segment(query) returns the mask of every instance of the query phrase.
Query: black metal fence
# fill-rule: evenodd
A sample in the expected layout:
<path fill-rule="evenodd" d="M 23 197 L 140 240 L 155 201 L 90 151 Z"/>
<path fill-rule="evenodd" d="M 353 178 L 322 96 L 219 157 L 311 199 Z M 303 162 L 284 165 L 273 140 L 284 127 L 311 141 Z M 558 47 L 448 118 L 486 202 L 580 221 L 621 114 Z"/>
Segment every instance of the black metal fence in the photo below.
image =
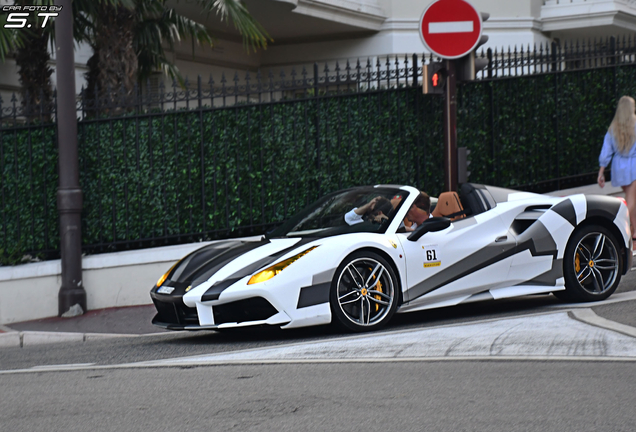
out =
<path fill-rule="evenodd" d="M 107 89 L 106 96 L 95 100 L 77 99 L 81 182 L 84 195 L 83 234 L 85 252 L 91 253 L 261 233 L 326 192 L 358 184 L 409 183 L 435 194 L 442 190 L 442 98 L 421 93 L 422 64 L 437 60 L 428 56 L 406 55 L 389 58 L 336 62 L 274 71 L 248 72 L 171 85 L 145 83 L 130 95 L 119 89 Z M 458 141 L 471 149 L 471 181 L 543 191 L 576 184 L 596 169 L 598 150 L 619 95 L 636 93 L 636 67 L 632 40 L 609 39 L 600 43 L 543 46 L 531 51 L 484 52 L 492 61 L 476 81 L 459 85 Z M 54 101 L 24 107 L 15 94 L 6 103 L 0 98 L 0 159 L 2 210 L 0 214 L 1 258 L 5 263 L 16 262 L 26 253 L 47 258 L 56 256 L 59 240 L 55 193 L 58 184 Z"/>
<path fill-rule="evenodd" d="M 534 75 L 578 70 L 578 71 L 636 63 L 636 36 L 597 38 L 584 40 L 566 41 L 562 44 L 556 42 L 542 43 L 538 45 L 482 50 L 477 56 L 488 60 L 488 66 L 477 74 L 477 79 L 483 80 Z"/>

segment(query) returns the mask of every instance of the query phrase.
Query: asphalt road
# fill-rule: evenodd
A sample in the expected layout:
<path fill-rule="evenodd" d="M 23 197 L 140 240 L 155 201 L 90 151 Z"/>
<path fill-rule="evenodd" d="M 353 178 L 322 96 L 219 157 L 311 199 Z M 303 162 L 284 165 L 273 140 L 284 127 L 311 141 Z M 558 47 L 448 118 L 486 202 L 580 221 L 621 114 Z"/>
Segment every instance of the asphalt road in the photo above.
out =
<path fill-rule="evenodd" d="M 594 361 L 553 359 L 544 361 L 512 359 L 388 361 L 318 363 L 258 364 L 158 367 L 121 367 L 122 364 L 284 345 L 299 342 L 332 340 L 350 336 L 325 326 L 291 331 L 264 331 L 173 333 L 78 343 L 33 346 L 0 349 L 0 371 L 36 368 L 22 373 L 0 373 L 0 430 L 15 431 L 153 430 L 258 431 L 370 430 L 387 431 L 421 430 L 442 431 L 634 431 L 633 396 L 636 391 L 636 362 L 598 359 Z M 400 315 L 381 334 L 392 332 L 502 319 L 559 310 L 565 306 L 551 296 L 536 296 L 522 299 L 475 304 Z M 599 316 L 636 327 L 636 300 L 592 307 Z M 636 290 L 636 271 L 623 278 L 618 293 Z M 74 370 L 55 365 L 93 364 L 92 369 Z"/>
<path fill-rule="evenodd" d="M 254 365 L 156 369 L 119 369 L 57 373 L 48 372 L 0 376 L 0 423 L 5 431 L 177 431 L 414 431 L 487 431 L 491 432 L 538 431 L 582 432 L 593 431 L 632 432 L 634 428 L 633 396 L 635 363 L 563 362 L 494 362 L 423 362 L 419 363 Z"/>
<path fill-rule="evenodd" d="M 231 331 L 221 333 L 209 331 L 193 332 L 172 332 L 134 338 L 111 339 L 86 343 L 40 345 L 0 349 L 0 370 L 20 369 L 43 365 L 90 363 L 101 365 L 110 365 L 154 360 L 203 354 L 243 350 L 301 342 L 316 341 L 350 336 L 350 334 L 335 330 L 329 326 L 289 330 L 274 330 L 270 329 Z M 384 331 L 378 333 L 440 326 L 519 316 L 555 310 L 565 305 L 557 299 L 549 295 L 479 303 L 396 315 Z M 636 301 L 593 307 L 594 313 L 620 323 L 636 327 Z M 636 270 L 623 277 L 616 293 L 636 291 Z"/>

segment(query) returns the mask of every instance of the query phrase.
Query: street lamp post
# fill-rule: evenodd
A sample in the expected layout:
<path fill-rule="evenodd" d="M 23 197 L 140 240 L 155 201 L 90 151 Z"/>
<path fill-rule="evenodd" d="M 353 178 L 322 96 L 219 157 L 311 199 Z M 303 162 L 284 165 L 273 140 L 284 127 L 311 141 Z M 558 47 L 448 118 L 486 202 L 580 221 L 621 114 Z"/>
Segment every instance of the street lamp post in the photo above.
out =
<path fill-rule="evenodd" d="M 57 4 L 63 7 L 55 21 L 56 48 L 57 98 L 57 114 L 59 165 L 59 185 L 57 193 L 57 204 L 60 221 L 61 275 L 61 285 L 58 296 L 58 311 L 60 316 L 70 311 L 73 306 L 79 305 L 81 312 L 75 308 L 75 314 L 86 312 L 86 293 L 82 281 L 81 226 L 82 193 L 79 183 L 79 170 L 77 140 L 77 129 L 73 34 L 72 0 L 58 0 Z"/>

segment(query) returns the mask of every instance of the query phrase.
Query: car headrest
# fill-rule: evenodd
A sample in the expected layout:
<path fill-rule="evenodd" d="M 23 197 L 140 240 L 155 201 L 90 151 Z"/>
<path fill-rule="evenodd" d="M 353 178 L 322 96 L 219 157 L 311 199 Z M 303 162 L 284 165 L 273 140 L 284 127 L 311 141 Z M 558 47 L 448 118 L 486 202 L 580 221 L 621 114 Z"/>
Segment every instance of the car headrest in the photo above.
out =
<path fill-rule="evenodd" d="M 463 208 L 460 201 L 457 193 L 453 191 L 441 193 L 436 206 L 432 213 L 432 217 L 447 217 L 459 212 L 463 212 Z M 451 217 L 451 220 L 455 220 L 460 219 L 465 217 L 465 214 L 462 214 Z"/>
<path fill-rule="evenodd" d="M 466 183 L 461 186 L 461 193 L 468 212 L 473 215 L 479 214 L 489 210 L 495 207 L 496 203 L 490 194 L 486 189 L 484 185 Z"/>

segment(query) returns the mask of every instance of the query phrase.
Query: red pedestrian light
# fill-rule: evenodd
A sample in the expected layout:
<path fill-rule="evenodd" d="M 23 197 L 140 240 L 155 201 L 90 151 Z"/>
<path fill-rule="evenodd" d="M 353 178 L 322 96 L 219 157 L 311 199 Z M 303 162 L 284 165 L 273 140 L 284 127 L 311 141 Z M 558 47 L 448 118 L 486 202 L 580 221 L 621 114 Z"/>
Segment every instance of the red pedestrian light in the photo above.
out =
<path fill-rule="evenodd" d="M 443 62 L 435 62 L 425 65 L 424 64 L 422 81 L 424 94 L 443 94 L 446 77 L 447 73 Z"/>

